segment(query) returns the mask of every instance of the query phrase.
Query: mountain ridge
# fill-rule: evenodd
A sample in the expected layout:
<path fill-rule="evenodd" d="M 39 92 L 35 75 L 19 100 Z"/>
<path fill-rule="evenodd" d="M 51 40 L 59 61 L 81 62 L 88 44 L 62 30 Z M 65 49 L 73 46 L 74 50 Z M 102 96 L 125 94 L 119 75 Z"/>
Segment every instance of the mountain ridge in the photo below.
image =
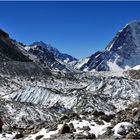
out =
<path fill-rule="evenodd" d="M 64 53 L 61 53 L 58 49 L 53 47 L 49 44 L 44 43 L 43 41 L 38 41 L 34 42 L 28 46 L 33 46 L 38 45 L 39 46 L 46 47 L 48 50 L 49 51 L 52 53 L 53 53 L 54 56 L 61 61 L 67 63 L 72 61 L 76 61 L 77 59 L 73 57 L 68 54 Z"/>
<path fill-rule="evenodd" d="M 81 66 L 80 70 L 88 69 L 86 70 L 88 71 L 96 71 L 121 70 L 125 70 L 129 68 L 131 68 L 139 64 L 140 64 L 140 56 L 139 58 L 140 50 L 140 21 L 133 21 L 126 25 L 123 29 L 118 32 L 112 40 L 103 51 L 94 53 L 95 54 L 91 55 L 89 61 L 85 64 Z"/>

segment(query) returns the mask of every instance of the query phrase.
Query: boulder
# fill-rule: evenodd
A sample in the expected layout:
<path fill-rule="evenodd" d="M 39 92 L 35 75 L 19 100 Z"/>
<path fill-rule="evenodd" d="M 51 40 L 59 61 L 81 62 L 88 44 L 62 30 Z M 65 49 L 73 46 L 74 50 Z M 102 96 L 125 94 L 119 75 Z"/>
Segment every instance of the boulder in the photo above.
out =
<path fill-rule="evenodd" d="M 91 133 L 89 133 L 86 138 L 87 139 L 95 139 L 96 138 L 95 134 Z"/>
<path fill-rule="evenodd" d="M 21 133 L 17 134 L 16 134 L 14 138 L 15 139 L 20 139 L 24 137 L 25 136 Z"/>
<path fill-rule="evenodd" d="M 77 133 L 79 134 L 75 134 L 75 139 L 95 139 L 96 138 L 95 134 L 91 133 L 87 133 L 87 135 L 86 135 L 82 133 Z"/>
<path fill-rule="evenodd" d="M 26 130 L 33 130 L 34 128 L 34 126 L 32 125 L 30 125 L 26 127 Z"/>
<path fill-rule="evenodd" d="M 80 129 L 86 131 L 90 131 L 91 130 L 89 126 L 84 126 Z"/>
<path fill-rule="evenodd" d="M 124 126 L 123 125 L 119 127 L 121 128 L 118 129 L 118 134 L 122 135 L 123 136 L 127 135 L 126 134 L 126 131 Z"/>
<path fill-rule="evenodd" d="M 6 137 L 6 134 L 4 133 L 1 135 L 4 137 Z"/>
<path fill-rule="evenodd" d="M 104 125 L 104 124 L 103 120 L 96 119 L 95 122 L 99 125 Z"/>
<path fill-rule="evenodd" d="M 112 130 L 113 130 L 115 135 L 121 135 L 123 137 L 127 136 L 125 135 L 128 134 L 129 132 L 133 132 L 134 130 L 133 126 L 134 128 L 133 124 L 132 124 L 128 122 L 122 122 L 117 124 L 116 124 Z"/>
<path fill-rule="evenodd" d="M 96 117 L 98 117 L 102 115 L 105 115 L 105 113 L 101 111 L 94 111 L 92 114 Z"/>
<path fill-rule="evenodd" d="M 17 124 L 13 124 L 12 127 L 13 130 L 17 130 L 18 127 Z"/>
<path fill-rule="evenodd" d="M 32 133 L 32 131 L 30 130 L 26 130 L 22 133 L 25 135 L 28 135 Z"/>
<path fill-rule="evenodd" d="M 36 136 L 35 140 L 38 140 L 44 137 L 44 135 L 40 135 Z"/>
<path fill-rule="evenodd" d="M 49 127 L 49 131 L 53 131 L 57 130 L 57 124 L 54 124 Z"/>
<path fill-rule="evenodd" d="M 78 120 L 78 119 L 82 119 L 81 118 L 78 114 L 73 112 L 73 114 L 72 112 L 69 116 L 70 118 L 74 118 Z"/>
<path fill-rule="evenodd" d="M 135 139 L 140 139 L 140 131 L 136 132 L 135 133 Z"/>
<path fill-rule="evenodd" d="M 79 134 L 75 134 L 75 139 L 86 139 L 87 136 L 81 133 L 77 133 Z"/>
<path fill-rule="evenodd" d="M 70 126 L 69 128 L 68 124 L 64 124 L 60 130 L 60 134 L 70 133 L 71 131 L 70 130 Z"/>
<path fill-rule="evenodd" d="M 61 117 L 61 120 L 65 120 L 70 118 L 66 115 L 65 115 Z"/>
<path fill-rule="evenodd" d="M 12 131 L 6 131 L 7 134 L 12 134 Z"/>
<path fill-rule="evenodd" d="M 111 122 L 109 121 L 115 116 L 113 115 L 102 115 L 98 118 L 107 122 Z"/>
<path fill-rule="evenodd" d="M 107 138 L 108 139 L 112 134 L 113 136 L 112 127 L 107 127 L 105 131 L 102 135 L 101 135 L 98 137 L 102 139 Z"/>
<path fill-rule="evenodd" d="M 136 137 L 134 132 L 130 132 L 124 137 L 127 139 L 135 139 Z"/>
<path fill-rule="evenodd" d="M 76 132 L 76 128 L 75 130 L 73 123 L 70 123 L 69 125 L 71 133 L 72 132 Z"/>
<path fill-rule="evenodd" d="M 140 125 L 140 111 L 135 117 L 134 115 L 133 121 L 139 125 Z"/>

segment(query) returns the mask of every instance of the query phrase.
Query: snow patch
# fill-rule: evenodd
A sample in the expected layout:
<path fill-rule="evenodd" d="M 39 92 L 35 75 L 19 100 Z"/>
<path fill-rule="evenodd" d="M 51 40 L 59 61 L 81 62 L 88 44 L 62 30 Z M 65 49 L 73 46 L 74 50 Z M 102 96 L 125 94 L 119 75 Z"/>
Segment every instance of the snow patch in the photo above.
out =
<path fill-rule="evenodd" d="M 119 71 L 124 70 L 118 66 L 116 62 L 119 57 L 120 56 L 116 56 L 116 58 L 113 62 L 109 60 L 108 62 L 107 60 L 107 65 L 109 66 L 109 70 L 112 71 Z"/>
<path fill-rule="evenodd" d="M 59 124 L 58 127 L 58 129 L 54 131 L 51 131 L 47 132 L 47 129 L 43 128 L 44 129 L 40 129 L 42 130 L 37 133 L 32 135 L 31 135 L 24 139 L 25 140 L 32 140 L 30 139 L 35 140 L 37 140 L 35 138 L 40 135 L 44 135 L 43 138 L 39 139 L 42 140 L 46 138 L 50 138 L 52 134 L 53 135 L 54 135 L 60 132 L 58 131 L 62 128 L 63 124 Z"/>
<path fill-rule="evenodd" d="M 74 67 L 78 69 L 79 69 L 85 64 L 89 61 L 89 58 L 84 58 L 86 59 L 82 59 L 78 61 L 78 62 Z"/>
<path fill-rule="evenodd" d="M 84 131 L 78 128 L 83 128 L 83 126 L 89 126 L 90 130 L 89 133 L 92 133 L 96 135 L 97 138 L 98 136 L 103 134 L 105 131 L 105 127 L 106 129 L 109 125 L 110 127 L 110 123 L 106 123 L 105 120 L 103 125 L 98 125 L 96 122 L 92 121 L 90 122 L 86 120 L 78 121 L 80 120 L 72 120 L 74 121 L 70 121 L 70 123 L 73 123 L 74 127 L 76 130 L 75 134 L 76 133 L 79 133 Z"/>
<path fill-rule="evenodd" d="M 0 134 L 0 140 L 13 140 L 16 134 L 17 133 L 7 134 L 8 133 L 4 134 L 6 135 Z"/>
<path fill-rule="evenodd" d="M 134 70 L 140 70 L 140 65 L 138 65 L 132 68 Z"/>

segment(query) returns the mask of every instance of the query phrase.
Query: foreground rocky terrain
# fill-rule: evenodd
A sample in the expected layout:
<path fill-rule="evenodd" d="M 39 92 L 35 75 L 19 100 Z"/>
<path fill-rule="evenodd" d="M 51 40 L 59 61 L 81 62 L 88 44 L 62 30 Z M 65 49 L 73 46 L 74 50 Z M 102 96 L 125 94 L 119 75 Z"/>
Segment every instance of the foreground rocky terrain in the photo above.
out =
<path fill-rule="evenodd" d="M 11 81 L 8 81 L 8 77 L 3 77 L 4 80 L 7 81 L 7 85 L 2 87 L 3 91 L 1 95 L 1 113 L 5 119 L 5 130 L 6 136 L 7 138 L 10 132 L 13 138 L 17 133 L 22 133 L 22 139 L 37 139 L 37 137 L 45 138 L 58 139 L 77 139 L 84 138 L 82 139 L 95 138 L 119 138 L 132 137 L 139 138 L 139 113 L 140 109 L 139 98 L 140 100 L 139 92 L 139 88 L 140 80 L 132 78 L 127 72 L 117 72 L 117 76 L 115 72 L 94 72 L 92 73 L 81 73 L 76 73 L 71 76 L 71 75 L 64 74 L 63 76 L 55 75 L 40 79 L 36 77 L 28 78 L 18 77 L 19 79 L 10 77 Z M 65 131 L 65 124 L 68 125 Z M 133 137 L 130 132 L 133 132 Z M 123 131 L 121 127 L 125 128 Z M 16 124 L 16 130 L 14 127 Z"/>
<path fill-rule="evenodd" d="M 92 72 L 87 70 L 86 72 L 75 69 L 75 66 L 80 62 L 75 62 L 76 60 L 68 55 L 61 57 L 59 55 L 55 56 L 56 55 L 40 45 L 26 46 L 11 39 L 8 34 L 1 30 L 0 33 L 0 95 L 0 114 L 4 120 L 3 132 L 0 136 L 0 140 L 10 140 L 14 139 L 31 140 L 62 139 L 116 139 L 120 138 L 125 139 L 140 139 L 140 73 L 139 66 L 125 70 L 121 69 L 110 71 L 98 71 L 95 68 Z M 68 63 L 63 59 L 68 57 L 69 59 Z M 135 23 L 134 25 L 139 25 Z M 114 56 L 112 60 L 114 60 Z"/>

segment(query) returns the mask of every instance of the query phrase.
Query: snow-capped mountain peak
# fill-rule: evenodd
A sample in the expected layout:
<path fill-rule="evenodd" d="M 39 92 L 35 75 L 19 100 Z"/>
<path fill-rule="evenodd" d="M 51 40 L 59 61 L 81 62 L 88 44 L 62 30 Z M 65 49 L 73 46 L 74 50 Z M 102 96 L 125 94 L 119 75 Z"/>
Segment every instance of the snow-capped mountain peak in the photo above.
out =
<path fill-rule="evenodd" d="M 53 47 L 52 46 L 51 44 L 47 44 L 42 41 L 39 41 L 35 42 L 30 45 L 31 47 L 34 46 L 40 46 L 44 48 L 47 48 L 49 52 L 51 52 L 55 57 L 57 59 L 61 61 L 66 63 L 77 60 L 77 59 L 67 54 L 62 53 L 57 49 Z"/>
<path fill-rule="evenodd" d="M 51 44 L 46 44 L 42 41 L 38 41 L 40 42 L 35 42 L 33 43 L 29 46 L 25 46 L 25 48 L 28 52 L 36 57 L 37 57 L 41 64 L 45 65 L 43 66 L 48 66 L 50 69 L 59 71 L 60 70 L 65 72 L 68 71 L 74 71 L 74 69 L 70 66 L 69 66 L 68 62 L 72 61 L 74 61 L 72 60 L 76 58 L 71 57 L 73 56 L 65 55 L 61 53 L 55 48 L 50 45 Z"/>
<path fill-rule="evenodd" d="M 104 51 L 91 55 L 89 61 L 81 67 L 81 70 L 84 70 L 85 68 L 89 71 L 95 70 L 100 71 L 112 70 L 114 71 L 118 70 L 122 70 L 130 68 L 140 64 L 140 21 L 133 21 L 128 24 L 120 31 L 119 31 L 113 39 L 107 46 Z"/>

